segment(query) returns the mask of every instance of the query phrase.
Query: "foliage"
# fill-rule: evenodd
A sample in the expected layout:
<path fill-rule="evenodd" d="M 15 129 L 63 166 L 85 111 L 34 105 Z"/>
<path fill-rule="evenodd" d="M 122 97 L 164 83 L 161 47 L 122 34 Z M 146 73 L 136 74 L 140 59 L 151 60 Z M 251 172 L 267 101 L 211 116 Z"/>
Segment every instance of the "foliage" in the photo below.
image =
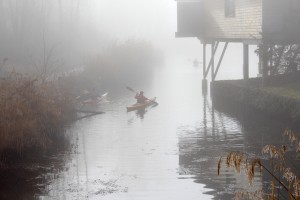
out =
<path fill-rule="evenodd" d="M 43 82 L 33 78 L 23 76 L 18 74 L 12 73 L 9 77 L 0 80 L 0 105 L 1 109 L 0 116 L 0 153 L 7 150 L 18 152 L 32 148 L 46 148 L 63 129 L 64 125 L 68 122 L 73 114 L 72 102 L 71 95 L 67 93 L 59 82 Z"/>
<path fill-rule="evenodd" d="M 227 168 L 234 168 L 240 175 L 242 168 L 247 176 L 249 184 L 252 184 L 254 177 L 258 170 L 261 176 L 263 172 L 271 175 L 272 178 L 270 187 L 271 191 L 258 191 L 254 192 L 242 191 L 237 192 L 235 199 L 278 199 L 283 189 L 289 196 L 290 199 L 300 199 L 300 179 L 287 164 L 286 161 L 287 146 L 283 145 L 281 147 L 277 147 L 273 145 L 265 145 L 262 150 L 262 154 L 267 154 L 269 158 L 271 169 L 270 169 L 264 164 L 262 159 L 258 157 L 253 157 L 242 152 L 230 152 L 226 157 L 226 164 Z M 287 128 L 284 132 L 284 136 L 288 137 L 290 144 L 290 148 L 295 151 L 297 156 L 300 156 L 300 141 L 296 134 Z M 223 159 L 221 156 L 218 163 L 218 175 L 220 175 L 221 166 Z M 279 194 L 275 195 L 275 190 L 277 190 Z"/>
<path fill-rule="evenodd" d="M 300 100 L 300 81 L 295 81 L 290 83 L 279 85 L 269 85 L 263 88 L 260 89 L 262 90 L 271 93 L 290 98 L 294 98 L 295 99 Z"/>
<path fill-rule="evenodd" d="M 267 115 L 278 119 L 282 121 L 287 121 L 291 124 L 299 125 L 300 109 L 299 100 L 300 96 L 299 92 L 299 81 L 289 82 L 289 74 L 287 78 L 288 83 L 284 83 L 280 82 L 281 85 L 277 84 L 278 85 L 270 85 L 263 87 L 259 86 L 260 82 L 260 79 L 250 79 L 246 83 L 241 80 L 233 80 L 219 81 L 214 84 L 214 101 L 220 105 L 225 105 L 235 108 L 237 102 L 243 106 L 247 106 L 253 109 L 257 112 L 261 112 Z M 295 78 L 299 78 L 298 74 Z"/>
<path fill-rule="evenodd" d="M 270 51 L 271 57 L 273 61 L 271 69 L 271 73 L 273 74 L 280 73 L 294 72 L 300 69 L 300 51 L 299 46 L 298 44 L 294 44 L 292 45 L 275 45 L 270 48 Z"/>
<path fill-rule="evenodd" d="M 282 74 L 290 72 L 294 72 L 300 69 L 300 48 L 299 44 L 292 44 L 290 45 L 269 45 L 267 49 L 268 54 L 267 52 L 266 56 L 267 56 L 269 61 L 269 65 L 270 75 Z M 256 53 L 259 55 L 263 53 L 258 49 L 257 48 Z"/>

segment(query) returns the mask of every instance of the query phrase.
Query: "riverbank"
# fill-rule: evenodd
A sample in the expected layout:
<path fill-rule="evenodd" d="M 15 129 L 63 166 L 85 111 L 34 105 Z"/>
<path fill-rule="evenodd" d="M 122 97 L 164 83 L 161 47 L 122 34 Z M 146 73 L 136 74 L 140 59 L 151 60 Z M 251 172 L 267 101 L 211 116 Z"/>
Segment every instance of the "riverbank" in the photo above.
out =
<path fill-rule="evenodd" d="M 1 108 L 0 117 L 0 166 L 4 165 L 9 162 L 20 159 L 18 155 L 23 155 L 27 152 L 39 152 L 53 145 L 63 138 L 65 126 L 73 120 L 76 114 L 74 109 L 73 98 L 65 84 L 61 81 L 49 82 L 45 82 L 38 79 L 17 74 L 11 74 L 11 75 L 0 80 L 0 104 Z"/>
<path fill-rule="evenodd" d="M 254 78 L 247 80 L 233 80 L 217 81 L 212 84 L 212 93 L 213 101 L 217 104 L 221 104 L 224 106 L 229 106 L 234 107 L 237 105 L 247 107 L 252 110 L 271 117 L 294 124 L 299 124 L 300 120 L 300 72 L 292 73 L 283 75 L 279 75 L 271 77 L 267 80 L 267 84 L 263 86 L 261 78 Z"/>

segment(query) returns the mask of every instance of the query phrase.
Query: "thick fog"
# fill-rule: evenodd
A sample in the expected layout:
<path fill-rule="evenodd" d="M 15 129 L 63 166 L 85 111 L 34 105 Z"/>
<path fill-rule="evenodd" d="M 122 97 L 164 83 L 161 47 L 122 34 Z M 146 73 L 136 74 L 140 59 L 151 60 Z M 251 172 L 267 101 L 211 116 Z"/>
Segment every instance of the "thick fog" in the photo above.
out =
<path fill-rule="evenodd" d="M 130 0 L 126 1 L 116 0 L 103 0 L 99 1 L 94 1 L 93 12 L 88 13 L 96 13 L 93 17 L 96 21 L 96 25 L 99 29 L 103 30 L 111 36 L 122 40 L 133 37 L 143 38 L 150 41 L 155 45 L 161 48 L 166 52 L 172 53 L 176 48 L 178 49 L 174 51 L 180 52 L 180 44 L 186 50 L 190 48 L 200 47 L 198 39 L 175 39 L 175 34 L 177 27 L 177 10 L 176 1 L 170 0 Z"/>
<path fill-rule="evenodd" d="M 55 1 L 49 0 L 0 0 L 0 57 L 1 61 L 6 57 L 6 65 L 16 68 L 33 67 L 41 65 L 54 65 L 57 67 L 70 67 L 82 64 L 88 59 L 102 51 L 113 42 L 120 42 L 134 38 L 146 40 L 156 47 L 161 49 L 166 55 L 185 52 L 194 52 L 195 55 L 199 53 L 193 48 L 200 49 L 199 41 L 195 39 L 175 39 L 176 25 L 176 2 L 171 0 L 129 0 L 125 1 L 119 0 L 59 0 Z"/>

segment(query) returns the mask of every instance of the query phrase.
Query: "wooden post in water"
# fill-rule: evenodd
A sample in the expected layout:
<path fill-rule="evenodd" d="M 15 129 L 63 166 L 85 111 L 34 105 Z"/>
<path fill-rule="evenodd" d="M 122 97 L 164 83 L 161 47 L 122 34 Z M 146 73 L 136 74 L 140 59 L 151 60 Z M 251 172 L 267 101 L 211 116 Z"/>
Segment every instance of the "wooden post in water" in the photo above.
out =
<path fill-rule="evenodd" d="M 205 75 L 206 71 L 206 43 L 203 43 L 203 79 L 207 80 L 206 79 Z"/>
<path fill-rule="evenodd" d="M 213 96 L 213 89 L 215 81 L 214 72 L 215 71 L 214 66 L 214 58 L 216 57 L 214 57 L 219 43 L 217 41 L 217 45 L 215 46 L 216 43 L 214 42 L 212 42 L 211 47 L 211 75 L 210 90 L 210 94 L 212 98 Z"/>
<path fill-rule="evenodd" d="M 203 60 L 202 65 L 203 69 L 203 73 L 202 86 L 202 92 L 205 96 L 207 93 L 207 87 L 206 72 L 206 43 L 203 43 L 203 58 L 202 58 Z"/>
<path fill-rule="evenodd" d="M 247 44 L 243 44 L 243 76 L 244 80 L 248 80 L 249 78 L 249 45 Z"/>
<path fill-rule="evenodd" d="M 214 63 L 215 49 L 215 42 L 212 42 L 211 47 L 211 82 L 214 82 L 214 78 L 215 80 L 214 75 L 214 70 L 215 72 L 214 67 Z"/>

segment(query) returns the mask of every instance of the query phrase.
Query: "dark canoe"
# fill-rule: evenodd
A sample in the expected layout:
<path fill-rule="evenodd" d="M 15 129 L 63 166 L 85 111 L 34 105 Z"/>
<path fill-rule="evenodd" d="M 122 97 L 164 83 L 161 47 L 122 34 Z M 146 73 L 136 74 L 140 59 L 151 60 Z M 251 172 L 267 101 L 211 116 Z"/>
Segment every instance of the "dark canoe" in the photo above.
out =
<path fill-rule="evenodd" d="M 139 103 L 137 103 L 127 107 L 127 112 L 133 111 L 135 110 L 144 109 L 149 106 L 151 105 L 158 104 L 155 102 L 156 98 L 156 97 L 153 98 L 149 100 L 145 100 L 147 101 L 143 104 Z"/>

